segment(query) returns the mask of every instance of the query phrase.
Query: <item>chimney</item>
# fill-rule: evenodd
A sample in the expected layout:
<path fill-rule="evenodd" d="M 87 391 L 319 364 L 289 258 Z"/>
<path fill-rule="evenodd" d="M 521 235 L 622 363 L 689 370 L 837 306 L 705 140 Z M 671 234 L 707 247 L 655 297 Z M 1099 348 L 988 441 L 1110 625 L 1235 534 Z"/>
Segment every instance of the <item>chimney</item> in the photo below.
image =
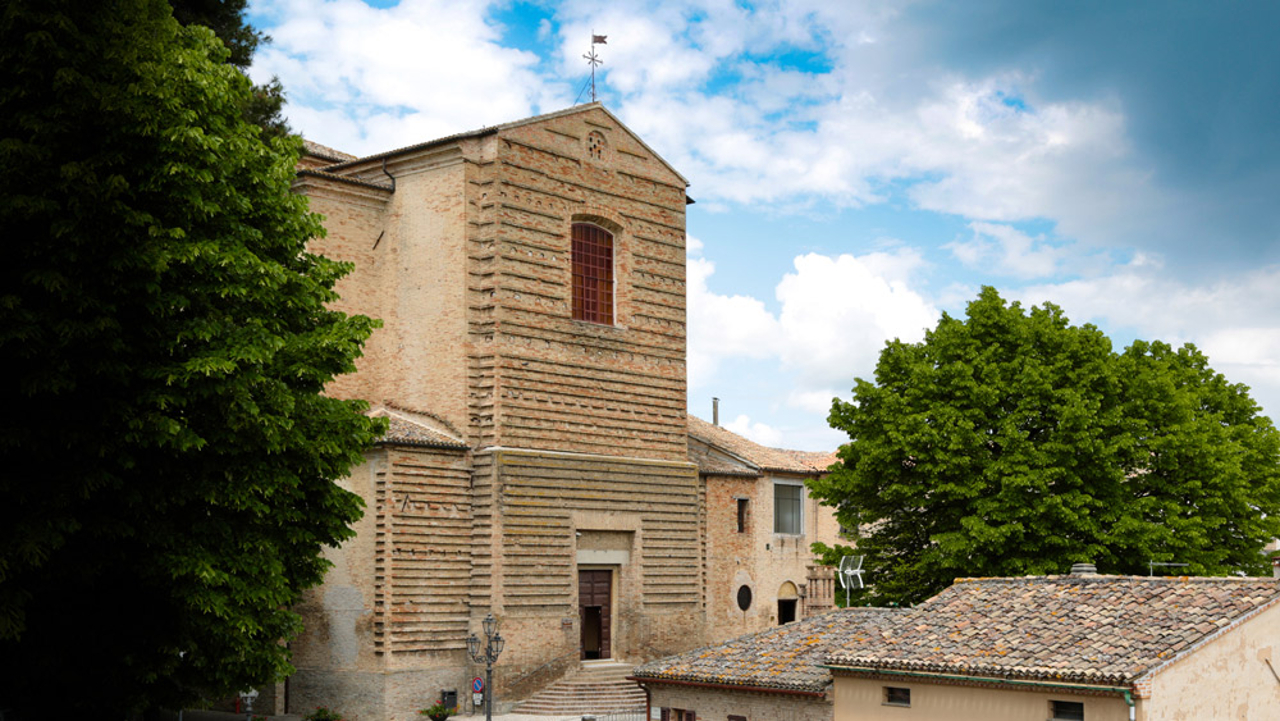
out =
<path fill-rule="evenodd" d="M 719 426 L 719 397 L 713 397 L 712 400 L 713 411 L 712 415 L 713 419 L 713 426 Z"/>
<path fill-rule="evenodd" d="M 1084 562 L 1072 564 L 1070 575 L 1075 576 L 1094 576 L 1098 575 L 1095 564 Z"/>

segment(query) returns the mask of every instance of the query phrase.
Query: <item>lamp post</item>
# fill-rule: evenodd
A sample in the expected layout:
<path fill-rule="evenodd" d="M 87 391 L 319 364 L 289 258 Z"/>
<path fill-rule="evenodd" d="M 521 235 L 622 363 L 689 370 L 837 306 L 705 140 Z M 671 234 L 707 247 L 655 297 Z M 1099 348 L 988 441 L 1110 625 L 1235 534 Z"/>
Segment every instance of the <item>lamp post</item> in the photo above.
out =
<path fill-rule="evenodd" d="M 486 616 L 482 624 L 486 639 L 485 649 L 481 652 L 481 641 L 473 632 L 467 640 L 468 651 L 474 662 L 478 664 L 484 662 L 486 669 L 486 675 L 485 682 L 487 694 L 485 700 L 486 721 L 492 721 L 492 712 L 494 693 L 492 682 L 492 666 L 502 652 L 505 641 L 496 631 L 498 623 L 491 613 Z"/>

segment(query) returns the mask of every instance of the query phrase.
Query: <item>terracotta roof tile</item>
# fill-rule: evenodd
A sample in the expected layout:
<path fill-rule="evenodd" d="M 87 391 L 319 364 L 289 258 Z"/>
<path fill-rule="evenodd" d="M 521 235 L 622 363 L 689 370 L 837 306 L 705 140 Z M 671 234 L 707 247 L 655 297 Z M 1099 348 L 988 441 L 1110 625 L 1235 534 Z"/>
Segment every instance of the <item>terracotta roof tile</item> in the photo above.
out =
<path fill-rule="evenodd" d="M 690 436 L 745 460 L 763 470 L 810 474 L 821 472 L 836 459 L 834 454 L 787 450 L 762 446 L 722 427 L 707 422 L 691 414 L 687 414 L 688 430 Z"/>
<path fill-rule="evenodd" d="M 357 156 L 349 154 L 304 138 L 304 152 L 308 155 L 335 162 L 354 160 Z"/>
<path fill-rule="evenodd" d="M 892 616 L 902 612 L 876 608 L 854 608 L 837 610 L 735 639 L 719 645 L 699 649 L 645 664 L 635 669 L 632 676 L 647 681 L 681 681 L 820 692 L 831 682 L 830 672 L 820 666 L 831 651 L 844 646 L 854 646 L 878 636 L 880 627 Z"/>
<path fill-rule="evenodd" d="M 872 642 L 846 644 L 830 655 L 829 662 L 836 666 L 1116 684 L 1132 681 L 1242 617 L 1280 599 L 1280 584 L 1269 578 L 1162 578 L 1111 576 L 1050 576 L 1046 577 L 963 579 L 919 606 L 896 617 Z"/>
<path fill-rule="evenodd" d="M 395 408 L 378 408 L 368 414 L 374 417 L 385 417 L 389 419 L 389 427 L 387 433 L 378 440 L 379 443 L 444 448 L 465 450 L 469 447 L 447 425 L 429 415 Z"/>

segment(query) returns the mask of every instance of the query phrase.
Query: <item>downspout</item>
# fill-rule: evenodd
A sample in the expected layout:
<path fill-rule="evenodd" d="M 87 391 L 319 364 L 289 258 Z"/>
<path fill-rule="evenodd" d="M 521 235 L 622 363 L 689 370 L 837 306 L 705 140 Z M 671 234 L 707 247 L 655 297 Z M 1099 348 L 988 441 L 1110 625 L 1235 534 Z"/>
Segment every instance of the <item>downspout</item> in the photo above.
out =
<path fill-rule="evenodd" d="M 391 181 L 391 191 L 394 193 L 396 189 L 396 178 L 388 172 L 387 167 L 387 162 L 388 158 L 384 157 L 382 160 L 382 171 Z"/>

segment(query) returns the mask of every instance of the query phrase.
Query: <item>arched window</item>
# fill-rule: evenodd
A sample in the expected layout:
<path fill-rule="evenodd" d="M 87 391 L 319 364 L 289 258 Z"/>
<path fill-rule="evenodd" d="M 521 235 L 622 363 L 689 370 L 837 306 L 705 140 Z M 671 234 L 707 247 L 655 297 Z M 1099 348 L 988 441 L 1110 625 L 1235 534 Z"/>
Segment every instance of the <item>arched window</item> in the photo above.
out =
<path fill-rule="evenodd" d="M 572 228 L 572 310 L 574 319 L 606 324 L 613 324 L 613 235 L 599 226 L 586 223 L 573 223 Z"/>

